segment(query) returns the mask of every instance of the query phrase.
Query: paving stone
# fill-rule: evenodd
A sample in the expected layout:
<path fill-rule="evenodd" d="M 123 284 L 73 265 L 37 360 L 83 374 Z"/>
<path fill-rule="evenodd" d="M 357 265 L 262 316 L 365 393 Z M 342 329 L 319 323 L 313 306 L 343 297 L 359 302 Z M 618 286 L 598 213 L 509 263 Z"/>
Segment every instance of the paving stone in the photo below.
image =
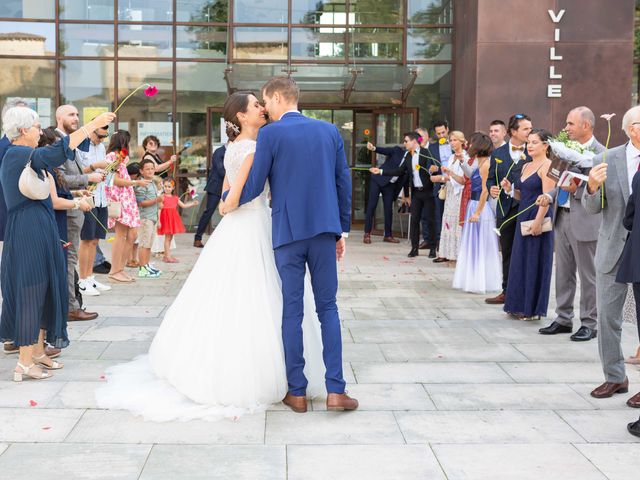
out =
<path fill-rule="evenodd" d="M 95 396 L 95 389 L 101 385 L 101 381 L 70 381 L 63 384 L 57 395 L 50 400 L 46 405 L 47 408 L 64 408 L 87 409 L 93 409 L 97 408 Z"/>
<path fill-rule="evenodd" d="M 359 411 L 382 411 L 386 410 L 390 411 L 405 410 L 435 410 L 436 408 L 434 404 L 425 390 L 422 385 L 410 384 L 351 384 L 347 387 L 349 395 L 361 401 L 358 408 Z M 314 411 L 326 410 L 326 397 L 320 397 L 313 400 L 313 407 Z"/>
<path fill-rule="evenodd" d="M 134 480 L 138 478 L 151 449 L 151 445 L 138 445 L 88 444 L 77 445 L 61 444 L 22 443 L 12 445 L 0 458 L 0 470 L 4 478 L 25 478 L 25 459 L 38 459 L 28 463 L 29 477 L 34 478 L 48 478 L 53 477 L 68 480 L 76 479 L 99 480 Z"/>
<path fill-rule="evenodd" d="M 640 458 L 637 445 L 616 443 L 612 444 L 576 444 L 575 447 L 596 467 L 610 480 L 628 480 L 636 477 L 640 468 Z"/>
<path fill-rule="evenodd" d="M 491 345 L 483 344 L 458 345 L 409 343 L 393 343 L 379 345 L 386 359 L 391 362 L 414 362 L 418 361 L 439 362 L 494 362 L 527 361 L 526 357 L 512 346 L 504 344 L 495 344 Z"/>
<path fill-rule="evenodd" d="M 73 428 L 84 413 L 84 410 L 68 409 L 22 408 L 0 408 L 0 442 L 62 442 Z"/>
<path fill-rule="evenodd" d="M 44 407 L 59 393 L 63 386 L 60 382 L 48 382 L 43 383 L 26 381 L 18 383 L 11 381 L 0 381 L 0 408 L 9 407 L 31 409 L 37 407 L 31 405 L 31 401 L 36 402 L 38 408 Z"/>
<path fill-rule="evenodd" d="M 638 420 L 638 410 L 627 408 L 623 410 L 574 411 L 562 410 L 556 412 L 589 443 L 636 443 L 640 442 L 640 438 L 630 435 L 627 430 L 627 424 L 634 421 Z"/>
<path fill-rule="evenodd" d="M 395 383 L 510 383 L 514 382 L 497 364 L 487 363 L 372 363 L 351 362 L 355 376 L 359 383 L 387 383 L 391 380 Z"/>
<path fill-rule="evenodd" d="M 99 358 L 103 360 L 112 360 L 129 361 L 142 354 L 147 354 L 151 343 L 150 341 L 122 341 L 118 342 L 110 342 L 108 347 L 107 347 Z"/>
<path fill-rule="evenodd" d="M 501 367 L 517 382 L 522 383 L 593 383 L 595 387 L 604 381 L 601 365 L 595 361 L 590 363 L 582 362 L 568 362 L 560 363 L 556 362 L 501 363 Z"/>
<path fill-rule="evenodd" d="M 433 480 L 445 478 L 431 449 L 425 445 L 342 445 L 314 446 L 294 445 L 287 448 L 288 471 L 288 480 L 315 480 L 357 478 L 372 480 L 387 480 L 393 478 L 407 480 L 429 479 Z"/>
<path fill-rule="evenodd" d="M 345 343 L 343 346 L 343 359 L 348 362 L 359 361 L 386 361 L 379 346 L 374 344 L 365 344 Z"/>
<path fill-rule="evenodd" d="M 438 325 L 434 324 L 434 328 L 419 328 L 412 327 L 398 328 L 366 327 L 368 328 L 350 328 L 351 333 L 356 343 L 422 343 L 467 344 L 485 344 L 487 343 L 475 330 L 466 328 L 450 329 L 435 328 Z"/>
<path fill-rule="evenodd" d="M 287 478 L 287 467 L 286 450 L 284 446 L 242 446 L 238 445 L 230 446 L 168 445 L 154 445 L 140 477 L 141 480 L 162 480 L 189 479 L 226 480 L 230 479 L 239 480 L 281 480 Z"/>
<path fill-rule="evenodd" d="M 152 340 L 157 330 L 157 327 L 151 326 L 136 326 L 98 326 L 87 331 L 81 338 L 85 341 L 107 341 L 111 342 L 126 341 L 141 341 L 148 342 Z"/>

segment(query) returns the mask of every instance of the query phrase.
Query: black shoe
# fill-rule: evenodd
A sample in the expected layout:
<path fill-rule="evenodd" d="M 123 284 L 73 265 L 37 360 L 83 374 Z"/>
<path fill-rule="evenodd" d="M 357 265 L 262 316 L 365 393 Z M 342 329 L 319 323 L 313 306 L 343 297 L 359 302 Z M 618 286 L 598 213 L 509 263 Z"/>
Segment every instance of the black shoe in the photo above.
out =
<path fill-rule="evenodd" d="M 553 335 L 561 333 L 571 333 L 573 328 L 566 326 L 562 325 L 555 321 L 553 321 L 549 326 L 539 329 L 539 333 L 543 335 Z"/>
<path fill-rule="evenodd" d="M 630 434 L 640 437 L 640 420 L 638 420 L 638 421 L 630 423 L 627 425 L 627 429 Z"/>
<path fill-rule="evenodd" d="M 421 242 L 418 248 L 421 249 L 425 249 L 429 248 L 428 245 L 429 244 L 425 241 L 424 241 L 422 242 Z"/>
<path fill-rule="evenodd" d="M 102 263 L 93 267 L 93 273 L 102 274 L 109 274 L 111 269 L 111 264 L 106 261 Z"/>
<path fill-rule="evenodd" d="M 435 248 L 431 248 L 429 253 L 428 258 L 436 258 L 436 250 Z"/>
<path fill-rule="evenodd" d="M 408 257 L 413 258 L 411 257 L 415 257 L 419 255 L 418 250 L 418 248 L 411 248 L 413 249 L 409 252 Z"/>
<path fill-rule="evenodd" d="M 593 330 L 590 328 L 585 326 L 581 326 L 575 334 L 571 335 L 570 340 L 578 342 L 579 341 L 588 341 L 594 338 L 596 338 L 597 334 L 597 330 Z"/>

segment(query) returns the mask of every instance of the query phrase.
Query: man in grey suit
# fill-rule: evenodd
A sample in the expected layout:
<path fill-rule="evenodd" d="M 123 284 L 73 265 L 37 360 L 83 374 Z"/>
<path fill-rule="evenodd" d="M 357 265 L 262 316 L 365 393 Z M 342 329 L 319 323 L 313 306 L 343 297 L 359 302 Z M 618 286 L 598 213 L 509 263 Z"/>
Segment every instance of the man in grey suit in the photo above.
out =
<path fill-rule="evenodd" d="M 576 290 L 576 269 L 580 277 L 580 315 L 581 325 L 577 332 L 569 338 L 573 341 L 587 341 L 597 336 L 596 279 L 594 259 L 602 214 L 589 215 L 580 202 L 585 186 L 573 183 L 568 187 L 556 188 L 542 196 L 554 202 L 553 216 L 555 235 L 554 241 L 556 260 L 556 318 L 550 325 L 539 330 L 539 334 L 548 335 L 573 332 L 574 302 Z M 592 149 L 597 155 L 605 150 L 603 145 L 597 141 L 593 135 L 595 116 L 589 108 L 582 106 L 570 111 L 567 116 L 565 129 L 570 139 L 579 142 L 583 147 Z M 588 174 L 589 169 L 581 169 L 581 173 Z M 542 197 L 539 203 L 546 204 Z"/>
<path fill-rule="evenodd" d="M 604 383 L 593 390 L 590 395 L 596 398 L 608 398 L 615 394 L 628 392 L 628 384 L 621 345 L 622 323 L 622 311 L 628 289 L 627 285 L 615 281 L 627 235 L 622 222 L 631 188 L 631 181 L 640 164 L 640 107 L 636 106 L 626 112 L 622 121 L 622 128 L 631 140 L 625 144 L 607 151 L 606 163 L 603 163 L 603 154 L 597 155 L 594 159 L 587 186 L 582 197 L 582 203 L 588 213 L 595 214 L 602 212 L 602 223 L 599 233 L 595 259 L 596 275 L 597 313 L 599 321 L 599 351 L 605 379 Z M 640 408 L 640 393 L 628 400 L 627 405 Z M 602 207 L 604 189 L 604 208 Z"/>

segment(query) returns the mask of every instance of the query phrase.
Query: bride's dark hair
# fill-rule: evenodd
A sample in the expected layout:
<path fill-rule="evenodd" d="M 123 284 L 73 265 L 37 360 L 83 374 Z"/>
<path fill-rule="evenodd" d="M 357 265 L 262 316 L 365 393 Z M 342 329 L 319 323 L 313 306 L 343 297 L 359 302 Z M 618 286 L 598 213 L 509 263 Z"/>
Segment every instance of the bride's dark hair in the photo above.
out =
<path fill-rule="evenodd" d="M 241 125 L 237 115 L 239 112 L 246 113 L 248 108 L 249 100 L 249 96 L 255 96 L 253 92 L 247 91 L 243 91 L 239 92 L 236 92 L 228 97 L 224 104 L 223 111 L 223 118 L 225 119 L 226 133 L 230 141 L 233 141 L 240 133 L 241 129 Z"/>

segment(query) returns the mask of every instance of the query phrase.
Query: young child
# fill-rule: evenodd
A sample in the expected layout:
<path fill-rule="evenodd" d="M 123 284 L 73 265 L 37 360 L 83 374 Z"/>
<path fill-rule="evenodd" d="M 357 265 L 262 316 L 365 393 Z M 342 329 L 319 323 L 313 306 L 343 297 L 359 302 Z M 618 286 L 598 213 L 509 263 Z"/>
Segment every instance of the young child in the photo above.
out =
<path fill-rule="evenodd" d="M 138 268 L 139 266 L 137 259 L 138 257 L 138 244 L 139 240 L 136 238 L 130 255 L 127 261 L 126 266 L 130 268 Z M 141 178 L 140 165 L 138 162 L 134 162 L 127 165 L 127 171 L 132 181 L 133 180 L 137 180 Z"/>
<path fill-rule="evenodd" d="M 163 180 L 164 196 L 162 206 L 160 213 L 160 225 L 157 233 L 160 235 L 165 235 L 164 246 L 164 254 L 163 261 L 167 263 L 177 263 L 180 261 L 174 257 L 170 256 L 170 247 L 174 234 L 183 233 L 186 231 L 179 214 L 177 210 L 178 205 L 182 208 L 190 208 L 199 204 L 197 200 L 185 203 L 180 200 L 180 198 L 173 194 L 175 183 L 173 179 L 169 178 Z"/>
<path fill-rule="evenodd" d="M 156 232 L 159 216 L 159 205 L 163 200 L 163 195 L 158 195 L 158 191 L 153 180 L 156 167 L 154 161 L 150 159 L 145 159 L 140 162 L 140 172 L 143 179 L 150 180 L 149 184 L 143 187 L 135 187 L 134 189 L 139 208 L 141 220 L 138 237 L 138 250 L 139 266 L 138 277 L 143 278 L 156 278 L 160 276 L 161 272 L 150 264 L 151 249 Z"/>

